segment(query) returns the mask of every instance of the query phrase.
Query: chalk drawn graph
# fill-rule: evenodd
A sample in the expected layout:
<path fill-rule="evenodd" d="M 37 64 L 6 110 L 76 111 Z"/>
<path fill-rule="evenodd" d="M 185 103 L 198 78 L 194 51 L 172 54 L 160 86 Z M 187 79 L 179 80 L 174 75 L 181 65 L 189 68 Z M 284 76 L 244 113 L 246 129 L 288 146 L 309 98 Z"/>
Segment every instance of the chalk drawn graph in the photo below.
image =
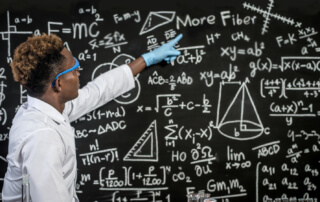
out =
<path fill-rule="evenodd" d="M 16 35 L 22 35 L 20 34 L 30 35 L 34 33 L 31 31 L 18 31 L 17 26 L 13 25 L 10 24 L 10 14 L 8 10 L 7 12 L 7 29 L 6 31 L 0 32 L 1 38 L 2 40 L 7 41 L 8 46 L 7 49 L 8 57 L 11 57 L 11 35 L 15 34 Z M 31 19 L 27 18 L 29 19 L 24 18 L 26 19 L 20 19 L 23 21 L 28 21 Z"/>
<path fill-rule="evenodd" d="M 272 13 L 271 11 L 274 6 L 274 0 L 269 0 L 269 2 L 268 6 L 266 10 L 262 9 L 261 8 L 254 5 L 252 5 L 246 2 L 243 3 L 243 6 L 245 9 L 254 11 L 260 14 L 264 17 L 264 21 L 262 30 L 261 34 L 263 35 L 268 32 L 269 25 L 271 20 L 271 18 L 273 18 L 287 24 L 297 27 L 301 27 L 302 22 L 297 22 L 294 20 L 290 18 L 282 16 L 282 15 L 276 13 Z"/>
<path fill-rule="evenodd" d="M 220 121 L 219 120 L 220 115 L 220 111 L 222 111 L 222 107 L 220 103 L 222 103 L 222 89 L 227 83 L 220 83 L 219 101 L 217 113 L 217 127 L 219 132 L 226 137 L 237 140 L 247 140 L 256 138 L 260 136 L 264 132 L 264 128 L 259 115 L 252 98 L 247 86 L 246 82 L 240 83 L 235 83 L 240 86 L 239 88 L 233 97 L 231 102 L 227 106 L 227 107 Z M 228 84 L 233 84 L 234 87 L 234 83 L 230 83 Z"/>

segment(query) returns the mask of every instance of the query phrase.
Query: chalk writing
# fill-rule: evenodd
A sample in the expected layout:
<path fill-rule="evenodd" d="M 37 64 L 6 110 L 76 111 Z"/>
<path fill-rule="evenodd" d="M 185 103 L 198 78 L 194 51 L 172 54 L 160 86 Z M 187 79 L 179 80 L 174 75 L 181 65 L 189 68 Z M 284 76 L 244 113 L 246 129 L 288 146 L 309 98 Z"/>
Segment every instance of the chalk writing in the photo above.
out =
<path fill-rule="evenodd" d="M 0 167 L 0 190 L 3 182 L 10 128 L 13 117 L 23 103 L 28 102 L 27 89 L 23 86 L 13 82 L 10 64 L 13 60 L 14 48 L 29 36 L 43 33 L 56 34 L 64 40 L 64 45 L 81 63 L 81 86 L 104 73 L 130 63 L 144 53 L 153 51 L 182 33 L 184 37 L 173 47 L 182 53 L 167 64 L 164 62 L 148 67 L 134 78 L 135 88 L 117 97 L 111 98 L 109 103 L 85 114 L 72 123 L 77 149 L 78 174 L 76 192 L 81 201 L 99 201 L 120 202 L 137 201 L 164 202 L 187 201 L 187 194 L 199 192 L 208 193 L 219 201 L 253 201 L 260 202 L 283 201 L 319 201 L 320 132 L 319 127 L 320 66 L 319 25 L 315 19 L 319 19 L 318 6 L 310 1 L 293 2 L 289 5 L 285 2 L 270 0 L 263 2 L 231 1 L 162 1 L 164 5 L 171 5 L 170 10 L 153 10 L 148 5 L 132 7 L 122 1 L 94 2 L 88 0 L 62 3 L 58 0 L 59 10 L 54 11 L 40 4 L 20 10 L 15 6 L 4 7 L 0 13 L 0 50 Z M 111 78 L 116 85 L 123 79 Z M 110 91 L 115 87 L 107 86 Z"/>

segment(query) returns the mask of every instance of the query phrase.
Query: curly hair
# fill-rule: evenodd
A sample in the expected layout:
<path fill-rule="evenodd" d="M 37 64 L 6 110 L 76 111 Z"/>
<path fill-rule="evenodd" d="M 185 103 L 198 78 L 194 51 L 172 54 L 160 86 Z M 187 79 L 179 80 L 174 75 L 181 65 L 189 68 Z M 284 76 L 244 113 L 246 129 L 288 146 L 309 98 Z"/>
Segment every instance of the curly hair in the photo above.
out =
<path fill-rule="evenodd" d="M 64 48 L 62 40 L 57 36 L 53 34 L 49 35 L 45 34 L 40 35 L 42 36 L 36 36 L 28 37 L 27 41 L 20 44 L 15 50 L 13 60 L 10 65 L 12 69 L 14 80 L 20 83 L 27 89 L 27 93 L 31 96 L 36 97 L 42 96 L 48 87 L 55 76 L 60 72 L 62 63 L 65 58 L 61 53 L 62 49 Z"/>

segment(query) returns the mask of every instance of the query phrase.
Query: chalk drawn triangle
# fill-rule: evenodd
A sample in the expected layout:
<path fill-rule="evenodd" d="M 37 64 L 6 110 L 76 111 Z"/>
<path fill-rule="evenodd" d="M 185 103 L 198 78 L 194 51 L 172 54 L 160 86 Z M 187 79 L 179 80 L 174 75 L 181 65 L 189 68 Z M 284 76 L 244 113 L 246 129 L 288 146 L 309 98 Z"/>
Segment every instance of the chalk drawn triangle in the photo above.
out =
<path fill-rule="evenodd" d="M 153 30 L 159 27 L 169 23 L 172 22 L 175 16 L 175 12 L 173 11 L 160 11 L 156 12 L 150 12 L 139 34 L 140 35 L 144 34 Z"/>
<path fill-rule="evenodd" d="M 239 140 L 244 140 L 253 139 L 259 137 L 263 132 L 263 126 L 256 108 L 248 89 L 245 82 L 243 83 L 233 98 L 219 124 L 218 131 L 223 135 L 229 138 Z"/>
<path fill-rule="evenodd" d="M 126 161 L 146 161 L 157 162 L 158 160 L 158 144 L 157 131 L 156 120 L 154 120 L 149 126 L 148 128 L 139 139 L 133 146 L 126 155 L 123 160 Z"/>

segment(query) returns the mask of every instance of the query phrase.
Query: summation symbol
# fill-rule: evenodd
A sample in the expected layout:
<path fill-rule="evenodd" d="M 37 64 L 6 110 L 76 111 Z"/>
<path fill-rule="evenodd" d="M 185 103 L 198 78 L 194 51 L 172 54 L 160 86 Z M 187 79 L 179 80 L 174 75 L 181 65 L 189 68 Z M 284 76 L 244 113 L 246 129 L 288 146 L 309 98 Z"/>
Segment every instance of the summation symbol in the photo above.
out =
<path fill-rule="evenodd" d="M 268 5 L 267 10 L 264 10 L 259 7 L 252 5 L 246 2 L 243 3 L 243 7 L 246 9 L 251 10 L 263 15 L 264 19 L 264 22 L 262 30 L 262 35 L 263 35 L 268 32 L 268 30 L 271 18 L 274 18 L 278 20 L 296 27 L 301 27 L 301 22 L 297 22 L 294 20 L 290 18 L 285 17 L 275 13 L 271 13 L 271 11 L 274 6 L 274 0 L 269 0 L 269 4 Z"/>

